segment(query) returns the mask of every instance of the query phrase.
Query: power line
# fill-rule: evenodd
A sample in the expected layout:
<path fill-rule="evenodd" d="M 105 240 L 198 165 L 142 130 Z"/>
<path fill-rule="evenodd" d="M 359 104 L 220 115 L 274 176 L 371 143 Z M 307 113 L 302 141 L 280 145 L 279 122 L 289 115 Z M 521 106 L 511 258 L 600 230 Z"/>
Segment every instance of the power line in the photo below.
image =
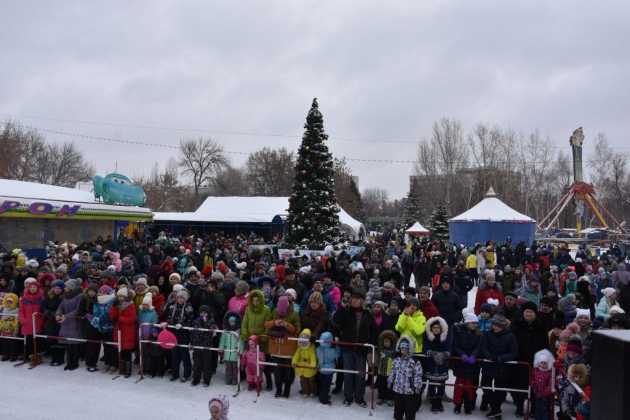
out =
<path fill-rule="evenodd" d="M 26 128 L 40 131 L 58 135 L 95 141 L 100 141 L 139 146 L 166 148 L 174 150 L 179 150 L 179 145 L 149 142 L 144 141 L 98 136 L 88 134 L 64 131 L 50 128 L 30 126 L 25 126 Z M 378 159 L 358 158 L 354 157 L 340 156 L 347 161 L 366 163 L 406 164 L 417 164 L 421 162 L 415 160 Z M 516 159 L 512 161 L 495 161 L 494 164 L 512 164 L 515 168 L 519 168 L 519 160 Z M 229 154 L 247 156 L 250 152 L 228 150 L 224 150 L 224 153 Z M 555 164 L 552 159 L 547 161 L 528 161 L 527 164 Z M 584 161 L 587 163 L 603 162 L 605 160 L 590 159 Z M 461 163 L 458 161 L 443 161 L 439 163 Z M 494 169 L 491 166 L 486 169 Z M 476 168 L 480 170 L 485 168 Z"/>
<path fill-rule="evenodd" d="M 296 140 L 302 139 L 300 134 L 266 133 L 261 132 L 245 131 L 218 130 L 201 128 L 187 128 L 139 124 L 133 124 L 101 121 L 65 119 L 41 116 L 19 116 L 7 114 L 2 114 L 4 118 L 42 120 L 65 123 L 105 126 L 125 128 L 147 129 L 182 132 L 192 132 L 203 133 L 212 136 L 224 135 L 231 136 L 265 137 L 270 138 L 282 138 Z M 363 139 L 335 136 L 334 141 L 365 143 L 387 143 L 410 144 L 417 144 L 420 139 Z"/>

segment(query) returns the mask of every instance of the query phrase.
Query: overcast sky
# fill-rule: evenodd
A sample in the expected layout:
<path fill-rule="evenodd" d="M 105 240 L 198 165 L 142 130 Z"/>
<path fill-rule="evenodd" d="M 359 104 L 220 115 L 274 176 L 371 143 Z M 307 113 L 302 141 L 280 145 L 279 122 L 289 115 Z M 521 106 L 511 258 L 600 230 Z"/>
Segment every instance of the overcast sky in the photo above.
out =
<path fill-rule="evenodd" d="M 312 98 L 318 96 L 333 153 L 340 158 L 414 160 L 417 139 L 429 137 L 432 123 L 445 115 L 461 120 L 468 132 L 478 121 L 497 124 L 526 134 L 536 128 L 566 150 L 572 129 L 583 125 L 587 143 L 599 131 L 605 132 L 613 145 L 627 149 L 630 129 L 630 3 L 626 1 L 587 2 L 565 1 L 409 1 L 405 2 L 333 1 L 204 1 L 84 2 L 3 1 L 0 6 L 0 114 L 36 127 L 97 136 L 175 145 L 185 136 L 211 135 L 231 152 L 251 152 L 264 146 L 297 149 Z M 130 176 L 147 174 L 156 161 L 163 166 L 176 150 L 136 145 L 120 145 L 43 132 L 52 141 L 74 140 L 101 174 L 117 168 Z M 383 187 L 396 198 L 406 194 L 412 164 L 349 162 L 362 188 Z M 229 154 L 235 166 L 243 163 L 245 155 Z"/>

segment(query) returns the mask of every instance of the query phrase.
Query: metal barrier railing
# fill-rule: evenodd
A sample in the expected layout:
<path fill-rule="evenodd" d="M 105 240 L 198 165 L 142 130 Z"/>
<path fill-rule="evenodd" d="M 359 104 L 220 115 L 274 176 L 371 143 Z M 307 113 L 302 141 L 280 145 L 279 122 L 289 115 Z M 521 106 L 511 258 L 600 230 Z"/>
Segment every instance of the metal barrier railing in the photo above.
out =
<path fill-rule="evenodd" d="M 37 347 L 37 338 L 58 340 L 79 343 L 99 343 L 104 346 L 106 345 L 115 346 L 118 352 L 118 363 L 119 373 L 122 373 L 122 360 L 121 356 L 122 350 L 121 338 L 122 338 L 120 329 L 118 329 L 117 336 L 117 341 L 96 340 L 92 339 L 76 338 L 66 337 L 53 335 L 37 334 L 36 317 L 43 315 L 38 312 L 32 313 L 33 343 L 33 356 L 31 360 L 31 368 L 36 367 L 39 363 L 39 357 Z M 82 319 L 82 317 L 74 317 L 77 319 Z M 119 378 L 116 375 L 113 379 Z"/>
<path fill-rule="evenodd" d="M 239 343 L 240 337 L 235 331 L 224 330 L 220 329 L 210 329 L 181 326 L 171 325 L 164 323 L 157 324 L 147 323 L 139 324 L 138 332 L 139 348 L 140 379 L 136 382 L 138 382 L 144 378 L 144 359 L 142 343 L 160 345 L 165 343 L 158 341 L 142 339 L 142 327 L 148 327 L 182 329 L 190 331 L 194 331 L 207 332 L 233 335 L 235 338 L 237 343 Z M 217 348 L 213 347 L 197 346 L 190 344 L 177 344 L 173 347 L 185 348 L 191 350 L 207 350 L 221 353 L 222 352 L 236 352 L 238 356 L 239 351 L 238 344 L 235 350 Z M 237 377 L 236 392 L 234 396 L 238 395 L 240 391 L 240 385 L 241 381 L 240 374 L 240 357 L 237 357 Z"/>
<path fill-rule="evenodd" d="M 260 376 L 260 366 L 267 366 L 291 368 L 305 368 L 334 373 L 339 373 L 361 375 L 374 375 L 374 372 L 370 372 L 370 361 L 366 357 L 366 367 L 365 371 L 358 370 L 338 369 L 318 369 L 317 367 L 288 364 L 284 364 L 273 362 L 260 362 L 259 358 L 260 346 L 261 345 L 257 344 L 256 351 L 256 375 L 258 379 Z M 340 341 L 326 341 L 327 344 L 345 347 L 361 347 L 368 348 L 371 350 L 373 365 L 376 360 L 376 346 L 368 343 L 355 343 Z M 374 408 L 374 379 L 369 383 L 370 389 L 370 410 L 369 415 L 372 416 Z M 287 340 L 299 342 L 303 340 L 298 337 L 286 337 Z M 257 386 L 257 399 L 260 394 L 260 386 Z M 317 343 L 323 343 L 323 340 L 313 340 Z M 257 337 L 269 337 L 266 335 L 260 335 Z"/>
<path fill-rule="evenodd" d="M 478 389 L 493 391 L 503 391 L 513 393 L 522 393 L 526 394 L 526 408 L 524 412 L 524 420 L 527 420 L 531 414 L 531 387 L 532 367 L 530 363 L 518 361 L 507 361 L 500 364 L 516 366 L 525 366 L 528 370 L 528 385 L 527 389 L 516 388 L 498 387 L 495 386 L 495 379 L 492 378 L 491 386 L 484 386 L 480 384 L 474 387 Z M 452 387 L 467 387 L 467 385 L 453 383 L 439 382 L 423 381 L 423 385 L 447 386 Z M 475 364 L 498 364 L 498 362 L 487 359 L 476 359 Z M 413 357 L 428 358 L 431 357 L 423 353 L 413 353 Z M 444 360 L 452 361 L 462 361 L 461 357 L 452 356 Z"/>

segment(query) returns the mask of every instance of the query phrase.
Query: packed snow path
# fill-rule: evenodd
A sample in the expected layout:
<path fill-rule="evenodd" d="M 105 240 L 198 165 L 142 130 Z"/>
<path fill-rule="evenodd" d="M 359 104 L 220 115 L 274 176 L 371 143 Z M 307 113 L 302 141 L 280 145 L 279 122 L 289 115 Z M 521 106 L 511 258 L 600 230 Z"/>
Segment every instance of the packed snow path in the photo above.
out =
<path fill-rule="evenodd" d="M 189 383 L 171 382 L 167 378 L 147 378 L 136 384 L 137 377 L 112 379 L 113 375 L 100 372 L 91 373 L 86 371 L 84 365 L 72 372 L 64 371 L 62 367 L 50 367 L 47 363 L 30 370 L 24 365 L 16 368 L 10 362 L 0 362 L 0 375 L 3 387 L 0 408 L 0 419 L 23 420 L 98 420 L 125 419 L 129 418 L 158 420 L 187 419 L 205 419 L 209 418 L 207 405 L 210 398 L 221 394 L 230 397 L 230 420 L 292 420 L 313 419 L 323 415 L 350 420 L 368 419 L 370 410 L 355 406 L 344 408 L 342 395 L 333 396 L 333 406 L 322 406 L 316 399 L 300 397 L 298 380 L 294 383 L 290 399 L 275 399 L 272 392 L 262 392 L 256 403 L 256 393 L 247 391 L 246 381 L 241 384 L 244 389 L 237 397 L 233 398 L 235 387 L 224 386 L 224 368 L 222 364 L 208 389 L 201 386 L 193 387 Z M 445 413 L 431 414 L 428 402 L 424 401 L 418 419 L 439 419 L 443 420 L 460 419 L 478 420 L 487 418 L 477 409 L 469 416 L 453 414 L 453 404 L 444 403 Z M 376 406 L 371 418 L 381 420 L 392 420 L 394 407 Z M 504 419 L 513 419 L 514 407 L 509 401 L 503 405 Z M 468 294 L 468 307 L 472 309 L 477 287 Z M 452 387 L 447 387 L 447 395 L 452 396 Z M 369 401 L 369 387 L 366 391 L 366 401 Z M 478 405 L 482 394 L 478 390 Z"/>
<path fill-rule="evenodd" d="M 196 419 L 205 419 L 209 418 L 207 405 L 210 398 L 220 394 L 228 395 L 230 402 L 230 420 L 293 420 L 324 418 L 341 418 L 348 420 L 369 419 L 369 410 L 357 406 L 343 407 L 341 395 L 333 396 L 333 406 L 323 406 L 315 399 L 299 396 L 299 385 L 294 383 L 290 399 L 275 399 L 272 392 L 262 392 L 257 403 L 255 392 L 242 391 L 236 398 L 231 397 L 235 388 L 223 385 L 223 371 L 216 374 L 209 388 L 193 387 L 189 383 L 171 382 L 166 378 L 148 378 L 136 384 L 136 377 L 112 379 L 112 375 L 100 372 L 88 373 L 83 366 L 72 372 L 64 371 L 62 367 L 51 367 L 45 364 L 30 370 L 26 366 L 15 367 L 10 362 L 0 362 L 0 371 L 3 387 L 0 408 L 0 419 L 23 420 L 74 420 L 149 419 L 153 420 Z M 477 410 L 470 416 L 454 415 L 452 403 L 445 403 L 445 413 L 431 414 L 425 401 L 417 419 L 485 419 L 485 415 Z M 393 408 L 382 406 L 375 409 L 372 419 L 389 420 L 393 418 Z M 513 418 L 514 406 L 508 402 L 504 406 L 504 420 Z"/>

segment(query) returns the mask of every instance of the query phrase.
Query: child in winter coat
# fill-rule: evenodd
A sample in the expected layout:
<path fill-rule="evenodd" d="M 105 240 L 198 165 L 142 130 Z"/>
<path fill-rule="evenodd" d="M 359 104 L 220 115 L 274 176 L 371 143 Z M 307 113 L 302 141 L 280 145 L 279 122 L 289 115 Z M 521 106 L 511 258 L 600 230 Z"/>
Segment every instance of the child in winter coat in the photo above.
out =
<path fill-rule="evenodd" d="M 24 282 L 24 292 L 19 302 L 18 317 L 21 328 L 21 334 L 26 337 L 25 348 L 25 357 L 29 357 L 33 348 L 33 335 L 41 332 L 43 324 L 43 320 L 42 316 L 36 316 L 33 324 L 33 313 L 42 313 L 41 309 L 44 299 L 44 292 L 40 287 L 38 282 L 35 278 L 29 277 Z M 33 329 L 34 323 L 35 325 L 35 332 Z M 38 358 L 34 357 L 35 361 Z"/>
<path fill-rule="evenodd" d="M 465 414 L 471 414 L 476 401 L 476 388 L 478 384 L 480 368 L 476 360 L 479 354 L 481 339 L 481 333 L 478 326 L 478 319 L 473 312 L 465 312 L 463 323 L 455 325 L 454 331 L 453 348 L 453 355 L 461 359 L 454 366 L 453 371 L 456 378 L 453 398 L 454 408 L 454 412 L 457 414 L 461 413 L 461 407 L 463 402 Z"/>
<path fill-rule="evenodd" d="M 212 398 L 209 402 L 209 406 L 210 420 L 228 420 L 228 416 L 229 402 L 228 398 L 224 396 L 217 396 L 219 397 Z"/>
<path fill-rule="evenodd" d="M 387 379 L 391 372 L 395 355 L 395 346 L 397 339 L 396 334 L 391 330 L 385 330 L 378 336 L 378 350 L 377 373 L 377 377 L 376 384 L 378 392 L 378 396 L 377 405 L 387 404 L 389 406 L 394 406 L 393 395 L 387 384 Z"/>
<path fill-rule="evenodd" d="M 302 396 L 309 397 L 316 394 L 315 380 L 317 361 L 314 344 L 310 343 L 311 337 L 311 331 L 308 329 L 304 329 L 300 334 L 297 348 L 292 359 L 292 364 L 295 370 L 295 376 L 300 379 L 301 390 Z"/>
<path fill-rule="evenodd" d="M 321 404 L 327 405 L 331 405 L 330 396 L 330 386 L 332 382 L 333 373 L 329 370 L 335 368 L 336 362 L 340 355 L 339 348 L 332 346 L 333 336 L 331 332 L 325 330 L 320 337 L 320 346 L 316 349 L 317 365 L 320 372 L 318 379 L 318 390 L 319 400 Z"/>
<path fill-rule="evenodd" d="M 534 367 L 532 385 L 532 390 L 534 398 L 534 420 L 548 420 L 552 418 L 553 386 L 555 379 L 552 370 L 554 362 L 553 356 L 549 350 L 544 349 L 537 352 L 534 357 Z"/>
<path fill-rule="evenodd" d="M 416 346 L 413 338 L 406 336 L 402 336 L 398 341 L 396 346 L 397 356 L 394 360 L 391 373 L 388 378 L 388 385 L 392 390 L 394 394 L 394 420 L 415 420 L 418 403 L 417 403 L 422 386 L 422 364 L 411 356 Z"/>
<path fill-rule="evenodd" d="M 238 337 L 238 333 L 240 326 L 240 317 L 238 313 L 232 312 L 227 312 L 224 318 L 224 329 L 228 331 L 232 331 L 236 333 L 222 333 L 220 338 L 219 347 L 221 350 L 221 356 L 225 366 L 225 377 L 227 385 L 235 385 L 238 381 L 239 374 L 237 361 L 239 356 L 240 346 L 241 341 Z"/>
<path fill-rule="evenodd" d="M 92 309 L 92 318 L 90 322 L 99 335 L 100 340 L 111 341 L 112 337 L 113 325 L 109 317 L 109 313 L 115 299 L 115 295 L 113 289 L 107 285 L 102 285 L 98 291 L 97 300 Z M 116 347 L 104 343 L 103 350 L 106 368 L 105 372 L 116 370 Z M 88 347 L 88 351 L 96 353 L 89 357 L 95 356 L 97 360 L 100 355 L 100 345 L 92 347 Z"/>
<path fill-rule="evenodd" d="M 567 372 L 567 385 L 560 392 L 560 411 L 557 417 L 560 420 L 569 420 L 575 418 L 580 419 L 589 418 L 590 412 L 590 395 L 591 391 L 588 382 L 588 368 L 582 363 L 571 364 Z"/>
<path fill-rule="evenodd" d="M 480 306 L 480 312 L 478 318 L 479 331 L 482 333 L 490 331 L 491 325 L 491 319 L 494 314 L 495 310 L 495 306 L 489 303 L 485 303 Z"/>
<path fill-rule="evenodd" d="M 248 338 L 248 346 L 247 351 L 244 352 L 241 357 L 241 364 L 245 369 L 248 386 L 249 391 L 259 388 L 262 382 L 262 375 L 263 366 L 256 367 L 257 363 L 265 361 L 265 355 L 259 347 L 257 352 L 258 341 L 258 337 L 253 335 Z"/>
<path fill-rule="evenodd" d="M 20 341 L 13 339 L 17 336 L 18 330 L 18 296 L 13 293 L 5 293 L 0 304 L 0 355 L 2 355 L 2 361 L 6 361 L 9 360 L 13 362 L 17 360 L 18 355 L 20 351 Z"/>
<path fill-rule="evenodd" d="M 427 328 L 425 332 L 424 348 L 424 352 L 427 356 L 424 360 L 425 377 L 431 382 L 428 386 L 428 397 L 431 402 L 431 412 L 440 412 L 444 411 L 442 400 L 445 388 L 444 384 L 448 377 L 448 358 L 450 358 L 452 342 L 447 323 L 442 317 L 434 317 L 427 320 Z"/>
<path fill-rule="evenodd" d="M 141 334 L 140 339 L 144 341 L 156 341 L 160 329 L 154 325 L 142 325 L 145 324 L 158 324 L 158 316 L 153 306 L 152 292 L 144 293 L 137 316 Z M 155 344 L 142 342 L 141 345 L 143 353 L 143 371 L 153 377 L 157 374 L 157 372 L 160 360 L 157 360 L 157 355 L 154 351 Z"/>
<path fill-rule="evenodd" d="M 215 331 L 201 331 L 204 330 L 214 330 L 218 329 L 217 323 L 212 316 L 210 309 L 207 305 L 201 305 L 199 309 L 199 316 L 193 322 L 193 327 L 201 330 L 192 330 L 192 342 L 193 346 L 204 347 L 213 347 L 213 343 L 215 335 Z M 203 375 L 204 386 L 209 386 L 213 374 L 217 367 L 212 365 L 212 351 L 208 349 L 203 349 L 195 348 L 193 351 L 193 375 L 192 386 L 198 385 Z"/>

